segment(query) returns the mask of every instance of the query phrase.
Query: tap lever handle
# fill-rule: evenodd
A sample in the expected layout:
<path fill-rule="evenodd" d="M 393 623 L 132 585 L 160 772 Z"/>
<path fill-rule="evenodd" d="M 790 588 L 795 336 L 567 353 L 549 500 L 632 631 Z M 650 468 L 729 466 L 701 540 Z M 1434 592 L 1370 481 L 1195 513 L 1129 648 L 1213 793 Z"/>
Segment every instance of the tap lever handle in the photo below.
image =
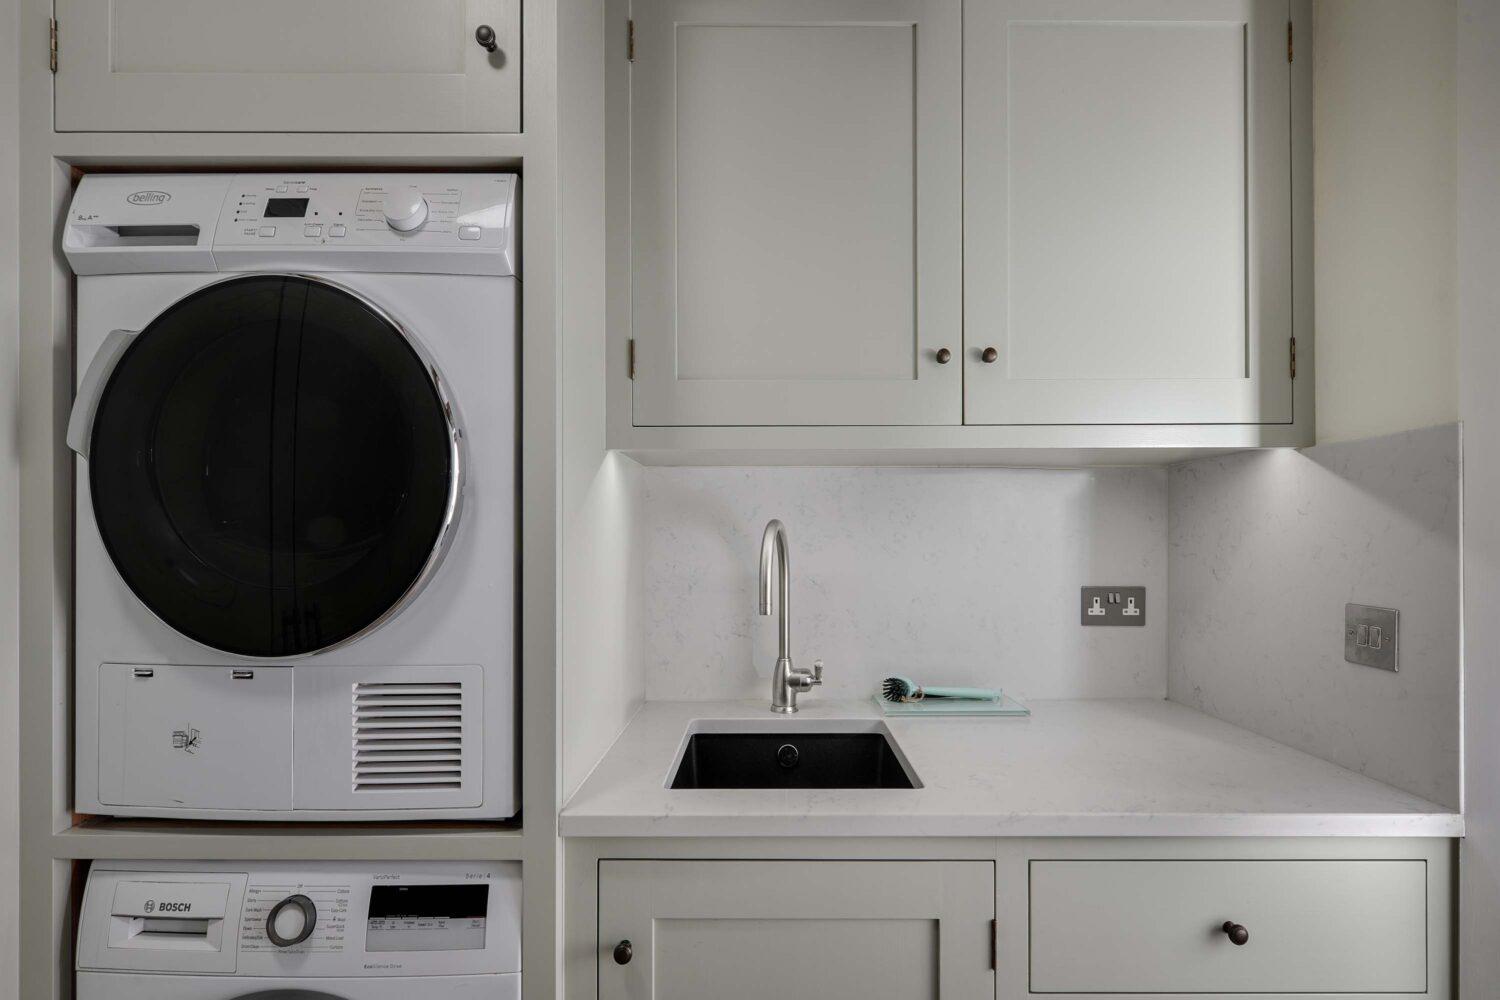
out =
<path fill-rule="evenodd" d="M 824 663 L 823 659 L 816 659 L 813 664 L 813 674 L 812 683 L 815 685 L 821 685 L 823 681 Z"/>

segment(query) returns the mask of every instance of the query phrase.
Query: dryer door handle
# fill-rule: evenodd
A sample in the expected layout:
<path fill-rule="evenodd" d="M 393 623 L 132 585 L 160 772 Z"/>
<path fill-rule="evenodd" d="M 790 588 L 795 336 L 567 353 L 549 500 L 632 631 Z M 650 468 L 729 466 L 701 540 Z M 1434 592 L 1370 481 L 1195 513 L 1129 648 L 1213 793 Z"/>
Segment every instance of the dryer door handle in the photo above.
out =
<path fill-rule="evenodd" d="M 110 332 L 90 362 L 78 389 L 67 426 L 66 443 L 73 451 L 88 459 L 93 423 L 102 392 L 120 359 L 140 331 L 117 330 Z"/>
<path fill-rule="evenodd" d="M 274 989 L 266 991 L 259 991 L 238 996 L 234 1000 L 342 1000 L 338 996 L 324 992 L 307 989 L 295 988 L 291 989 Z"/>

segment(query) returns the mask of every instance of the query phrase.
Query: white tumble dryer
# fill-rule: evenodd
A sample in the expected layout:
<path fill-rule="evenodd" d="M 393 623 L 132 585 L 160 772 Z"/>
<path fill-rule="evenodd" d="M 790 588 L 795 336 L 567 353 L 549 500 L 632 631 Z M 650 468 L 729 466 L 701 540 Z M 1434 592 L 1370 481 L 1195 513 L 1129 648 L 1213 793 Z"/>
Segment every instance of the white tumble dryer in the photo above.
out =
<path fill-rule="evenodd" d="M 87 880 L 78 924 L 76 997 L 84 1000 L 519 1000 L 521 988 L 520 865 L 516 862 L 335 863 L 247 862 L 113 862 L 94 862 Z"/>
<path fill-rule="evenodd" d="M 61 240 L 77 279 L 77 395 L 67 432 L 76 460 L 76 809 L 93 814 L 267 820 L 506 818 L 516 813 L 518 281 L 516 267 L 517 177 L 497 174 L 88 175 L 78 184 Z"/>

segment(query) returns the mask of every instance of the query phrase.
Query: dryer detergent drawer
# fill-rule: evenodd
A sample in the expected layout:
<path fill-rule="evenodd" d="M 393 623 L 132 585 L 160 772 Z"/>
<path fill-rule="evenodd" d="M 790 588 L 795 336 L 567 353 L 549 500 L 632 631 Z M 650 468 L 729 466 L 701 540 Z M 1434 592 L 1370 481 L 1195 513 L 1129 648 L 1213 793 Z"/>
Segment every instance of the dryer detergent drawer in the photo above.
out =
<path fill-rule="evenodd" d="M 100 736 L 99 749 L 100 801 L 108 805 L 181 808 L 292 809 L 293 799 L 293 669 L 288 667 L 154 666 L 106 663 L 99 670 Z"/>

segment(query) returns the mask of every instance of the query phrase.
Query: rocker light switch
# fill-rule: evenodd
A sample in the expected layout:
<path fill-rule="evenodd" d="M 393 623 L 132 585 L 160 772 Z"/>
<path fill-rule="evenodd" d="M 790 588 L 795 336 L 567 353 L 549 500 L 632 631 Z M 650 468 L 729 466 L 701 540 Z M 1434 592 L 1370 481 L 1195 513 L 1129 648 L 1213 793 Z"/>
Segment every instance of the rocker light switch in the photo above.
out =
<path fill-rule="evenodd" d="M 1398 637 L 1399 615 L 1398 610 L 1351 604 L 1347 604 L 1345 610 L 1344 637 L 1344 659 L 1349 662 L 1394 672 L 1398 672 Z"/>
<path fill-rule="evenodd" d="M 1138 586 L 1086 586 L 1081 588 L 1081 624 L 1085 626 L 1144 626 L 1146 619 L 1145 610 L 1146 588 Z"/>

